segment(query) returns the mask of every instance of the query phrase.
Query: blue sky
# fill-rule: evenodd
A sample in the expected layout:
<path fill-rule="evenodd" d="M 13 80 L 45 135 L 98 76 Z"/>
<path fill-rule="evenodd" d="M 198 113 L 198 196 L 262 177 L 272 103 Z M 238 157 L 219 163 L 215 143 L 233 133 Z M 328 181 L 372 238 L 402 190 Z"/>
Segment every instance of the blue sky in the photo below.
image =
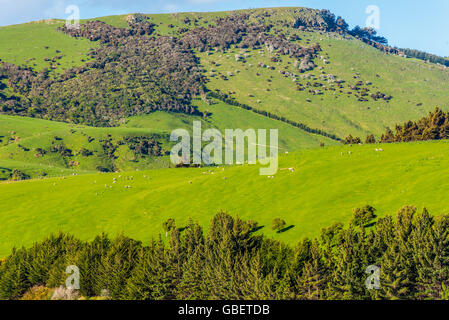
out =
<path fill-rule="evenodd" d="M 194 11 L 214 11 L 263 7 L 292 6 L 302 6 L 321 9 L 329 9 L 337 15 L 342 15 L 351 26 L 358 24 L 364 26 L 367 18 L 366 8 L 371 5 L 378 6 L 380 14 L 380 26 L 379 33 L 387 38 L 391 45 L 414 48 L 444 56 L 449 56 L 449 0 L 429 0 L 425 1 L 409 0 L 300 0 L 293 1 L 289 0 L 172 0 L 15 0 L 0 0 L 0 25 L 8 25 L 49 18 L 66 18 L 65 8 L 70 5 L 76 5 L 80 7 L 81 18 L 89 18 L 117 14 L 122 14 L 134 12 L 151 13 Z"/>

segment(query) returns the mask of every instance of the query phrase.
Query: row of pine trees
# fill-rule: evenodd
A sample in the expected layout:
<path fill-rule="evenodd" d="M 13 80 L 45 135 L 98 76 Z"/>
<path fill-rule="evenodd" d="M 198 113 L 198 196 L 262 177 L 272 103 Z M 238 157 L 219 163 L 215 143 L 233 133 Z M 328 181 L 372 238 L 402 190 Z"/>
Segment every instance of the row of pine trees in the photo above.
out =
<path fill-rule="evenodd" d="M 429 112 L 428 115 L 417 121 L 408 121 L 402 124 L 396 125 L 395 132 L 390 128 L 386 128 L 386 132 L 381 137 L 379 141 L 381 143 L 410 142 L 415 141 L 442 140 L 449 139 L 449 112 L 444 112 L 441 108 L 436 107 L 433 112 Z M 344 144 L 362 144 L 361 138 L 350 135 L 341 141 Z M 368 144 L 373 144 L 377 142 L 373 134 L 367 136 L 365 143 Z"/>
<path fill-rule="evenodd" d="M 114 299 L 281 299 L 449 299 L 449 215 L 433 217 L 425 210 L 419 214 L 415 207 L 403 207 L 395 217 L 388 216 L 368 225 L 375 208 L 368 207 L 354 211 L 355 218 L 345 226 L 338 223 L 322 230 L 321 236 L 315 240 L 304 239 L 294 247 L 265 237 L 255 232 L 260 229 L 255 222 L 241 220 L 224 213 L 217 214 L 211 221 L 209 232 L 205 234 L 200 226 L 192 222 L 182 230 L 169 223 L 167 237 L 162 236 L 146 245 L 124 236 L 112 239 L 103 234 L 88 242 L 81 241 L 69 235 L 61 234 L 52 236 L 30 248 L 15 249 L 0 265 L 0 299 L 19 299 L 33 287 L 40 286 L 55 288 L 64 285 L 68 276 L 65 272 L 67 265 L 77 265 L 80 271 L 80 294 L 86 297 L 100 296 L 105 292 Z M 370 275 L 366 273 L 367 266 L 376 265 L 380 268 L 379 289 L 367 289 L 366 282 Z M 371 217 L 363 219 L 363 212 L 371 213 Z"/>
<path fill-rule="evenodd" d="M 419 141 L 434 140 L 449 139 L 449 112 L 443 112 L 440 108 L 436 107 L 434 111 L 429 113 L 428 115 L 417 121 L 408 121 L 401 125 L 396 125 L 396 134 L 389 128 L 387 128 L 386 132 L 381 138 L 380 142 L 384 143 L 401 142 Z"/>

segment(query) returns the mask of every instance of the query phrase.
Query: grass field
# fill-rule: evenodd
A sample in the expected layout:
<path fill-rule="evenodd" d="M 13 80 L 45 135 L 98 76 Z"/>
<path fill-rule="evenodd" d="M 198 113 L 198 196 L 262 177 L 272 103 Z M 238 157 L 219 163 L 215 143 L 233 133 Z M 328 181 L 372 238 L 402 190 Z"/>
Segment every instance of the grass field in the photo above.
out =
<path fill-rule="evenodd" d="M 148 115 L 132 117 L 122 127 L 108 128 L 96 128 L 38 119 L 0 115 L 0 166 L 9 170 L 21 168 L 32 177 L 40 177 L 44 171 L 47 175 L 60 175 L 68 172 L 77 173 L 84 173 L 90 171 L 95 171 L 98 166 L 107 166 L 110 160 L 105 157 L 100 141 L 110 135 L 116 140 L 131 135 L 156 135 L 168 151 L 173 144 L 169 140 L 170 133 L 174 130 L 180 128 L 192 131 L 193 121 L 201 121 L 203 130 L 210 128 L 218 128 L 222 133 L 226 129 L 279 129 L 279 146 L 284 150 L 292 151 L 319 147 L 320 143 L 327 145 L 334 145 L 338 143 L 322 136 L 310 134 L 291 126 L 221 102 L 209 105 L 197 99 L 195 103 L 202 112 L 206 110 L 212 115 L 205 119 L 195 116 L 162 112 L 156 112 Z M 115 164 L 120 170 L 150 169 L 170 166 L 168 157 L 144 159 L 136 159 L 130 150 L 125 145 L 117 150 Z M 64 145 L 75 153 L 71 158 L 65 158 L 58 154 L 52 154 L 48 153 L 40 157 L 36 157 L 36 148 L 49 149 L 56 136 L 62 140 Z M 83 148 L 93 151 L 93 156 L 85 157 L 75 154 Z M 80 163 L 75 168 L 67 166 L 70 160 Z M 30 165 L 25 166 L 19 163 Z"/>
<path fill-rule="evenodd" d="M 6 255 L 13 246 L 29 245 L 53 232 L 62 231 L 72 233 L 84 239 L 90 239 L 102 231 L 112 234 L 123 233 L 137 239 L 147 241 L 162 232 L 162 222 L 173 217 L 180 228 L 185 225 L 190 217 L 206 227 L 209 220 L 218 211 L 223 210 L 246 219 L 258 221 L 264 228 L 260 231 L 267 235 L 294 244 L 302 238 L 319 235 L 320 229 L 338 221 L 346 223 L 352 215 L 352 209 L 369 204 L 377 208 L 379 216 L 394 214 L 401 206 L 413 204 L 422 209 L 425 205 L 433 215 L 448 212 L 447 193 L 449 183 L 446 178 L 449 169 L 449 142 L 417 143 L 382 145 L 384 152 L 375 152 L 375 145 L 357 146 L 342 146 L 296 152 L 280 157 L 280 172 L 272 179 L 259 175 L 258 166 L 242 166 L 208 169 L 167 169 L 108 174 L 82 175 L 0 184 L 0 256 Z M 275 234 L 271 229 L 271 221 L 278 216 L 294 227 L 283 234 Z M 281 169 L 295 167 L 295 173 Z"/>
<path fill-rule="evenodd" d="M 12 26 L 0 27 L 0 57 L 1 61 L 21 65 L 25 65 L 31 67 L 35 70 L 39 71 L 45 68 L 51 70 L 52 64 L 55 72 L 61 72 L 72 67 L 82 65 L 90 60 L 87 54 L 91 48 L 95 48 L 98 44 L 85 39 L 76 39 L 55 30 L 64 24 L 64 21 L 58 20 L 45 20 L 47 21 L 33 22 Z M 54 58 L 54 62 L 50 61 Z"/>
<path fill-rule="evenodd" d="M 35 179 L 21 182 L 0 182 L 0 257 L 7 255 L 14 246 L 29 245 L 53 232 L 65 231 L 87 240 L 104 231 L 111 234 L 123 233 L 145 242 L 162 232 L 162 222 L 174 217 L 179 227 L 184 227 L 190 217 L 206 227 L 210 218 L 220 210 L 259 222 L 263 227 L 259 232 L 292 244 L 305 237 L 317 236 L 322 228 L 336 222 L 348 222 L 354 208 L 369 204 L 377 208 L 379 216 L 393 213 L 404 205 L 414 204 L 421 209 L 425 206 L 434 214 L 447 212 L 449 208 L 447 201 L 449 157 L 449 142 L 434 142 L 382 145 L 384 152 L 376 152 L 377 145 L 341 146 L 334 140 L 312 134 L 252 112 L 217 101 L 210 105 L 195 97 L 192 104 L 211 114 L 206 119 L 191 115 L 157 112 L 128 118 L 121 126 L 113 128 L 98 128 L 44 120 L 0 115 L 0 180 L 8 180 L 13 169 L 21 170 Z M 418 119 L 437 106 L 447 111 L 449 98 L 449 71 L 437 65 L 385 54 L 349 36 L 345 38 L 332 33 L 306 32 L 288 29 L 285 35 L 299 35 L 298 43 L 309 45 L 318 42 L 322 50 L 315 59 L 316 69 L 300 75 L 292 58 L 279 54 L 280 61 L 273 62 L 274 54 L 267 49 L 246 51 L 233 47 L 226 52 L 197 52 L 209 81 L 206 85 L 209 90 L 220 90 L 239 102 L 342 137 L 352 134 L 363 138 L 371 132 L 379 137 L 387 126 Z M 191 131 L 193 121 L 201 121 L 203 129 L 279 129 L 279 146 L 282 151 L 279 173 L 272 179 L 259 175 L 258 166 L 238 166 L 222 168 L 169 169 L 169 157 L 137 159 L 127 146 L 120 146 L 115 153 L 115 167 L 121 172 L 99 175 L 97 167 L 110 165 L 111 159 L 105 158 L 101 141 L 109 136 L 118 141 L 129 135 L 155 135 L 168 151 L 173 143 L 168 140 L 172 130 L 180 128 Z M 51 67 L 53 73 L 86 63 L 88 52 L 100 44 L 83 39 L 72 38 L 55 30 L 64 23 L 58 19 L 0 28 L 0 61 L 30 66 L 36 71 Z M 185 26 L 185 18 L 200 19 L 186 27 L 207 26 L 215 17 L 224 17 L 231 12 L 148 15 L 157 26 L 155 35 L 172 35 Z M 389 103 L 383 100 L 362 102 L 347 92 L 359 80 L 373 92 L 379 91 L 393 97 Z M 291 8 L 267 9 L 271 16 L 265 22 L 277 22 L 276 28 L 295 19 Z M 52 152 L 36 157 L 37 148 L 49 149 L 56 138 L 75 153 L 72 157 L 64 157 Z M 321 94 L 314 95 L 296 88 L 296 81 L 282 75 L 279 71 L 298 73 L 297 82 L 304 85 L 308 82 L 321 85 Z M 328 75 L 343 80 L 345 88 L 341 94 L 323 89 L 333 84 L 323 77 Z M 284 219 L 291 228 L 285 233 L 277 234 L 271 230 L 271 221 L 277 217 Z M 98 19 L 118 27 L 126 27 L 126 15 L 103 17 Z M 77 154 L 85 147 L 94 154 L 87 157 Z M 258 63 L 273 66 L 275 70 L 259 67 Z M 245 59 L 235 59 L 240 54 Z"/>

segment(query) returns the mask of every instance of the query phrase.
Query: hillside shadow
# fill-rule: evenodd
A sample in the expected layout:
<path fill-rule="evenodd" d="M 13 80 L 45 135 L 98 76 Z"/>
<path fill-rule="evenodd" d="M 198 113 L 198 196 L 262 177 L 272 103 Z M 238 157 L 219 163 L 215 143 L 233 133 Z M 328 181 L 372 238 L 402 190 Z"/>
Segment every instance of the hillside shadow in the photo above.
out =
<path fill-rule="evenodd" d="M 264 228 L 266 226 L 258 226 L 256 227 L 250 231 L 253 233 L 254 233 Z"/>
<path fill-rule="evenodd" d="M 291 225 L 287 227 L 283 229 L 282 229 L 279 231 L 278 232 L 279 234 L 284 233 L 294 228 L 295 226 L 296 225 Z"/>
<path fill-rule="evenodd" d="M 376 222 L 372 222 L 364 226 L 364 228 L 369 228 L 373 227 L 378 223 Z"/>

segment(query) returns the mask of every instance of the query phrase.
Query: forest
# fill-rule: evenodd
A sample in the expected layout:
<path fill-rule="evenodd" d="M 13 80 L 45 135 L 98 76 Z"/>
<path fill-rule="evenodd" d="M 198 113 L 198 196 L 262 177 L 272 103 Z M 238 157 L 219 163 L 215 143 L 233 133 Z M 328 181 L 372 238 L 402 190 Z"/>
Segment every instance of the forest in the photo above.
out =
<path fill-rule="evenodd" d="M 336 223 L 323 229 L 319 238 L 298 240 L 298 244 L 293 247 L 276 240 L 267 238 L 257 233 L 263 227 L 252 221 L 245 221 L 220 212 L 212 219 L 208 233 L 204 233 L 202 227 L 192 221 L 187 226 L 180 228 L 172 218 L 163 224 L 164 235 L 145 244 L 122 235 L 112 238 L 104 234 L 97 236 L 93 241 L 82 241 L 66 234 L 53 235 L 29 248 L 14 249 L 11 254 L 0 262 L 0 299 L 7 299 L 78 299 L 125 299 L 141 300 L 180 299 L 194 300 L 203 299 L 252 300 L 281 299 L 317 300 L 336 299 L 367 300 L 376 299 L 449 299 L 449 215 L 433 216 L 424 208 L 420 213 L 415 207 L 407 206 L 400 209 L 394 217 L 389 215 L 377 220 L 373 206 L 354 209 L 353 219 L 346 224 Z M 67 277 L 66 266 L 76 265 L 80 271 L 80 290 L 63 289 Z M 370 265 L 380 268 L 379 289 L 373 289 L 366 285 L 369 275 L 365 272 Z M 277 232 L 289 232 L 287 227 Z M 51 296 L 51 288 L 57 288 Z"/>

